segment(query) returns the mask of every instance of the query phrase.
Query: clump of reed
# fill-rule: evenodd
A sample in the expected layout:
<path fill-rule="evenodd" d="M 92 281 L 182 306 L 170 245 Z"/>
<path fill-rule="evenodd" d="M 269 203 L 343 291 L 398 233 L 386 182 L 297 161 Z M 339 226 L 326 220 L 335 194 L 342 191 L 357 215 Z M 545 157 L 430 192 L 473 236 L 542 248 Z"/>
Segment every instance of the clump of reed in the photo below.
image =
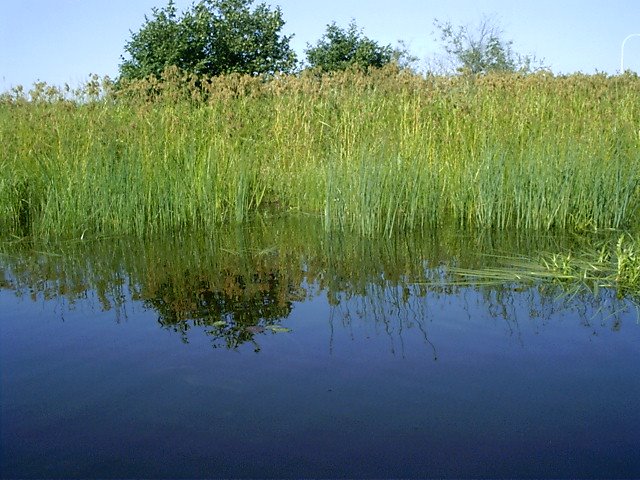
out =
<path fill-rule="evenodd" d="M 628 235 L 621 235 L 615 243 L 609 242 L 588 251 L 577 254 L 548 254 L 543 256 L 540 261 L 541 265 L 559 281 L 572 282 L 581 282 L 587 287 L 595 289 L 603 287 L 616 289 L 621 297 L 628 293 L 637 296 L 640 292 L 640 240 Z"/>
<path fill-rule="evenodd" d="M 535 257 L 529 256 L 505 256 L 500 258 L 502 264 L 478 269 L 460 268 L 453 268 L 452 272 L 457 279 L 453 284 L 469 284 L 502 285 L 511 283 L 520 284 L 552 284 L 561 287 L 565 294 L 572 295 L 588 292 L 596 296 L 600 289 L 615 290 L 619 298 L 626 298 L 637 304 L 640 300 L 640 239 L 627 234 L 621 234 L 615 242 L 611 240 L 599 241 L 587 241 L 587 247 L 576 251 L 556 252 L 542 252 Z"/>
<path fill-rule="evenodd" d="M 576 75 L 561 77 L 546 73 L 453 77 L 419 76 L 394 68 L 365 72 L 351 71 L 319 76 L 310 73 L 269 79 L 234 75 L 209 79 L 198 78 L 170 69 L 161 77 L 117 86 L 94 77 L 81 90 L 66 91 L 40 84 L 29 93 L 17 89 L 0 96 L 0 227 L 8 234 L 44 237 L 107 233 L 143 235 L 188 228 L 212 229 L 225 222 L 241 222 L 258 212 L 308 214 L 321 217 L 327 230 L 344 230 L 370 235 L 433 227 L 452 221 L 467 226 L 545 230 L 637 228 L 640 208 L 640 84 L 637 76 Z"/>

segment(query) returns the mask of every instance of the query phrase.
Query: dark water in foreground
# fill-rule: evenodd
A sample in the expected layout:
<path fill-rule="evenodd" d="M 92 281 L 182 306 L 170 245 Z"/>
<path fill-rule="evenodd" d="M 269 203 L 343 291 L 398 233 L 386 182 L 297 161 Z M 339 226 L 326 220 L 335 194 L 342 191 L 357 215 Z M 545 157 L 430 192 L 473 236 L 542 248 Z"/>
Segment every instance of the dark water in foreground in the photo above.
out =
<path fill-rule="evenodd" d="M 640 399 L 640 332 L 635 307 L 608 291 L 565 297 L 558 288 L 542 285 L 453 285 L 448 265 L 478 268 L 492 260 L 478 253 L 516 253 L 571 245 L 568 240 L 499 238 L 471 239 L 443 232 L 429 238 L 405 238 L 376 242 L 327 236 L 314 226 L 270 226 L 220 232 L 209 238 L 181 238 L 152 242 L 117 240 L 43 247 L 21 246 L 6 248 L 0 259 L 1 463 L 2 477 L 153 477 L 640 477 Z"/>

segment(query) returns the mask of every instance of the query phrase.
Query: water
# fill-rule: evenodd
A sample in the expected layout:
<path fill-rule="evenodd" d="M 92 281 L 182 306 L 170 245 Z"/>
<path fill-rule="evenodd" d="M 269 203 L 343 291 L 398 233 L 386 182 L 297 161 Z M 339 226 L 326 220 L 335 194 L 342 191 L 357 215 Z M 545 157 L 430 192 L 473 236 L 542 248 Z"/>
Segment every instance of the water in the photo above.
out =
<path fill-rule="evenodd" d="M 569 298 L 545 285 L 453 286 L 447 282 L 448 265 L 473 266 L 487 261 L 486 253 L 556 247 L 559 239 L 472 239 L 448 231 L 429 238 L 407 237 L 385 241 L 328 237 L 313 225 L 283 226 L 278 224 L 223 232 L 208 238 L 183 237 L 152 242 L 118 240 L 8 249 L 3 255 L 0 297 L 1 369 L 1 464 L 3 477 L 127 478 L 284 477 L 638 477 L 640 473 L 639 348 L 640 330 L 634 305 L 606 291 Z"/>

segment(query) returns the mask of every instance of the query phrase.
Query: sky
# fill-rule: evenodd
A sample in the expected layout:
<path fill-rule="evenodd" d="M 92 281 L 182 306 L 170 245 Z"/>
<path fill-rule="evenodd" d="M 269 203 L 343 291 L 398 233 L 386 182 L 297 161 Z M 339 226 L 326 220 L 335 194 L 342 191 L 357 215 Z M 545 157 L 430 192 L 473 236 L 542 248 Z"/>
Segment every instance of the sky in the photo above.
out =
<path fill-rule="evenodd" d="M 281 7 L 285 23 L 283 33 L 295 35 L 290 43 L 301 59 L 308 43 L 314 44 L 322 37 L 328 23 L 334 22 L 345 28 L 353 18 L 365 35 L 383 45 L 397 46 L 398 40 L 403 40 L 411 52 L 420 59 L 422 67 L 442 52 L 433 23 L 435 19 L 451 22 L 455 25 L 475 25 L 484 17 L 490 18 L 502 28 L 504 39 L 513 41 L 514 51 L 523 54 L 533 54 L 558 74 L 603 72 L 616 75 L 620 70 L 622 41 L 630 34 L 640 33 L 640 0 L 325 0 L 262 0 L 269 5 Z M 66 83 L 76 86 L 87 80 L 90 74 L 117 76 L 126 41 L 143 25 L 145 14 L 150 15 L 153 6 L 164 7 L 167 0 L 0 0 L 0 92 L 18 85 L 29 86 L 40 80 L 59 87 Z M 640 35 L 628 39 L 624 48 L 624 67 L 640 73 Z M 175 0 L 179 11 L 188 10 L 193 0 Z"/>

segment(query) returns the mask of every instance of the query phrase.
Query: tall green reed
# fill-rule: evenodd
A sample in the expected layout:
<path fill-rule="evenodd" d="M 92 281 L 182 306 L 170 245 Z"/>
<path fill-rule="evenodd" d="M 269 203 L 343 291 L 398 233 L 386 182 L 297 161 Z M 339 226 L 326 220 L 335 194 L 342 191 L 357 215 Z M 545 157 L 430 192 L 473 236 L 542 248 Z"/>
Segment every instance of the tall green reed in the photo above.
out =
<path fill-rule="evenodd" d="M 0 96 L 0 167 L 0 222 L 6 233 L 42 236 L 80 236 L 86 233 L 134 233 L 139 235 L 186 228 L 211 229 L 225 222 L 241 222 L 258 212 L 301 213 L 322 217 L 327 230 L 352 230 L 367 235 L 433 227 L 452 220 L 460 224 L 503 229 L 512 227 L 542 230 L 637 227 L 640 207 L 640 80 L 635 76 L 494 75 L 483 77 L 421 77 L 391 68 L 378 71 L 276 78 L 269 81 L 236 75 L 202 80 L 169 69 L 162 79 L 150 79 L 101 92 L 67 94 L 41 85 L 35 97 L 17 91 Z"/>

